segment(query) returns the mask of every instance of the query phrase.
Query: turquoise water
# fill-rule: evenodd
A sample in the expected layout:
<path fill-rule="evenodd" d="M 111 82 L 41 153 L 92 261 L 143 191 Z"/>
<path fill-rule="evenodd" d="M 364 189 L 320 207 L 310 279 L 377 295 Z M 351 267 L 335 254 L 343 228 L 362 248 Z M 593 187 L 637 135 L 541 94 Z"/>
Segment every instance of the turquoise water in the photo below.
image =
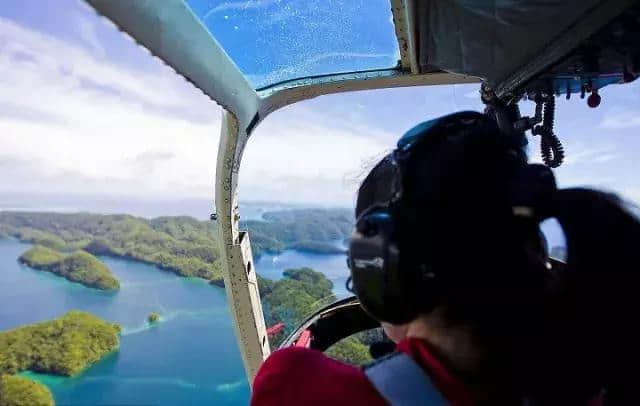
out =
<path fill-rule="evenodd" d="M 126 405 L 233 405 L 248 404 L 249 390 L 233 331 L 224 291 L 199 279 L 182 278 L 146 264 L 105 257 L 101 258 L 117 276 L 122 284 L 118 293 L 107 293 L 85 287 L 46 272 L 36 271 L 18 263 L 16 258 L 31 245 L 5 239 L 0 241 L 0 331 L 57 317 L 72 309 L 86 310 L 123 326 L 120 350 L 109 355 L 77 377 L 67 378 L 27 372 L 23 374 L 39 380 L 51 388 L 58 405 L 95 405 L 99 404 Z M 267 277 L 279 280 L 284 269 L 308 266 L 324 272 L 334 283 L 336 296 L 345 297 L 344 283 L 347 273 L 344 255 L 322 255 L 293 251 L 286 251 L 278 255 L 263 255 L 256 263 L 257 271 Z M 145 320 L 151 311 L 160 312 L 162 321 L 151 327 Z"/>
<path fill-rule="evenodd" d="M 333 291 L 338 298 L 342 298 L 352 295 L 346 289 L 345 285 L 349 272 L 346 263 L 346 255 L 342 254 L 317 254 L 294 250 L 287 250 L 279 254 L 263 254 L 255 263 L 255 268 L 258 273 L 266 278 L 275 279 L 281 279 L 283 270 L 292 268 L 309 267 L 322 272 L 333 282 L 334 286 Z"/>
<path fill-rule="evenodd" d="M 122 282 L 119 293 L 105 293 L 70 282 L 48 273 L 36 271 L 19 264 L 15 259 L 30 246 L 13 240 L 0 240 L 0 330 L 57 317 L 72 309 L 86 310 L 123 326 L 120 350 L 109 355 L 77 377 L 66 378 L 29 374 L 49 386 L 58 405 L 126 404 L 131 405 L 235 405 L 248 403 L 249 391 L 232 327 L 223 289 L 212 286 L 201 280 L 181 278 L 148 265 L 110 258 L 102 258 Z M 161 322 L 150 327 L 145 320 L 151 310 L 161 313 Z"/>

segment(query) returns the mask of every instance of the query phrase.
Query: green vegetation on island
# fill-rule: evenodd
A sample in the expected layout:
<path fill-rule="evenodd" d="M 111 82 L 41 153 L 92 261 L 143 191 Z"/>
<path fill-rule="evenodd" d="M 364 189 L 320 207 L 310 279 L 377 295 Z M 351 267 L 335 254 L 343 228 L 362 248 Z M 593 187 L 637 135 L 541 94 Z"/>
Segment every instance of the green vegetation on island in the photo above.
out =
<path fill-rule="evenodd" d="M 314 312 L 336 300 L 332 292 L 333 284 L 325 275 L 310 268 L 286 269 L 281 280 L 275 281 L 262 278 L 259 284 L 266 324 L 271 326 L 281 322 L 285 325 L 284 331 L 269 340 L 272 348 L 277 348 L 285 337 L 291 333 L 295 327 Z M 344 339 L 333 345 L 328 351 L 328 355 L 345 362 L 356 365 L 361 365 L 371 360 L 367 343 L 362 340 L 366 337 L 360 335 L 355 335 Z"/>
<path fill-rule="evenodd" d="M 36 372 L 68 376 L 74 376 L 119 347 L 120 325 L 107 322 L 89 313 L 78 311 L 70 311 L 61 317 L 53 320 L 25 326 L 0 333 L 0 374 L 14 374 L 28 370 Z"/>
<path fill-rule="evenodd" d="M 254 254 L 259 256 L 263 251 L 274 252 L 279 252 L 285 249 L 296 249 L 320 254 L 343 253 L 344 249 L 334 242 L 341 241 L 350 236 L 353 225 L 353 214 L 351 210 L 343 209 L 297 209 L 264 213 L 263 217 L 264 221 L 253 220 L 241 222 L 241 228 L 249 230 Z"/>
<path fill-rule="evenodd" d="M 119 282 L 107 267 L 98 259 L 85 251 L 79 250 L 65 256 L 52 249 L 40 245 L 36 245 L 20 256 L 19 261 L 35 269 L 47 271 L 65 278 L 73 282 L 81 283 L 86 286 L 103 290 L 115 290 L 119 289 Z"/>
<path fill-rule="evenodd" d="M 4 375 L 0 375 L 0 406 L 54 406 L 54 401 L 51 392 L 46 386 L 40 383 L 20 376 Z"/>
<path fill-rule="evenodd" d="M 216 263 L 218 252 L 215 236 L 215 225 L 210 222 L 201 222 L 188 217 L 164 217 L 148 220 L 127 215 L 103 215 L 84 213 L 68 214 L 56 213 L 0 212 L 0 229 L 6 234 L 22 241 L 29 242 L 68 252 L 82 249 L 94 255 L 107 255 L 149 263 L 184 276 L 194 276 L 210 279 L 220 278 L 220 272 Z"/>
<path fill-rule="evenodd" d="M 218 285 L 222 285 L 222 275 L 218 261 L 219 253 L 216 224 L 209 221 L 201 221 L 188 217 L 161 217 L 150 220 L 127 215 L 103 215 L 84 213 L 69 214 L 53 213 L 0 212 L 0 236 L 8 236 L 63 252 L 85 251 L 95 255 L 106 255 L 145 262 L 176 273 L 182 276 L 193 276 L 207 279 Z M 250 231 L 253 253 L 257 258 L 264 252 L 278 252 L 289 248 L 321 253 L 335 253 L 344 251 L 334 242 L 344 240 L 350 234 L 353 223 L 351 211 L 344 209 L 300 209 L 264 213 L 264 221 L 241 221 L 241 228 Z"/>
<path fill-rule="evenodd" d="M 285 326 L 283 337 L 287 335 L 302 321 L 314 311 L 336 300 L 332 292 L 333 283 L 321 273 L 308 268 L 290 269 L 285 271 L 282 279 L 274 282 L 263 278 L 259 284 L 266 324 L 270 326 L 282 322 Z M 274 340 L 273 346 L 279 345 L 280 341 Z"/>
<path fill-rule="evenodd" d="M 31 267 L 38 269 L 44 268 L 60 262 L 64 259 L 64 255 L 52 249 L 40 245 L 36 245 L 25 252 L 19 257 L 19 261 Z"/>
<path fill-rule="evenodd" d="M 222 285 L 216 224 L 187 217 L 162 217 L 149 220 L 127 215 L 118 215 L 0 212 L 0 238 L 12 237 L 35 245 L 18 259 L 29 267 L 54 273 L 74 282 L 101 289 L 119 289 L 119 282 L 95 255 L 105 255 L 149 263 L 182 276 L 204 277 L 217 285 Z M 0 333 L 0 406 L 21 405 L 54 405 L 51 393 L 44 385 L 15 374 L 25 371 L 71 376 L 76 375 L 118 347 L 120 327 L 85 312 L 72 311 L 57 319 L 26 326 Z M 244 221 L 240 228 L 250 231 L 253 253 L 257 257 L 266 252 L 277 253 L 288 248 L 321 254 L 344 253 L 342 242 L 349 237 L 353 223 L 351 211 L 339 209 L 306 209 L 266 213 L 263 221 Z M 307 315 L 336 300 L 332 292 L 333 284 L 321 273 L 308 268 L 285 270 L 282 280 L 274 281 L 258 276 L 265 317 L 269 326 L 283 321 L 285 330 L 269 341 L 275 348 Z M 357 335 L 335 344 L 328 352 L 332 357 L 355 364 L 368 362 L 368 347 Z M 152 312 L 146 317 L 149 324 L 156 324 L 160 319 L 158 312 Z"/>
<path fill-rule="evenodd" d="M 363 365 L 373 360 L 370 354 L 368 345 L 362 342 L 358 335 L 354 335 L 343 339 L 331 346 L 326 352 L 327 355 L 335 359 L 354 365 Z"/>

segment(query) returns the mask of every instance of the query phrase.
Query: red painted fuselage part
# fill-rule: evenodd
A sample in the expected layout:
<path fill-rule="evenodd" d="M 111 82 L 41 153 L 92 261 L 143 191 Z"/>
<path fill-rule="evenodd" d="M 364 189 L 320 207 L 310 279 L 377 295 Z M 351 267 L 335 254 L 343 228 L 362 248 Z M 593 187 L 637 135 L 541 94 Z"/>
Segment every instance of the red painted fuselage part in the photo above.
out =
<path fill-rule="evenodd" d="M 311 331 L 309 330 L 304 330 L 300 335 L 294 345 L 296 347 L 302 347 L 307 348 L 310 346 L 311 338 Z"/>
<path fill-rule="evenodd" d="M 273 336 L 279 333 L 283 330 L 285 326 L 284 323 L 280 322 L 268 328 L 267 329 L 266 331 L 268 336 Z"/>

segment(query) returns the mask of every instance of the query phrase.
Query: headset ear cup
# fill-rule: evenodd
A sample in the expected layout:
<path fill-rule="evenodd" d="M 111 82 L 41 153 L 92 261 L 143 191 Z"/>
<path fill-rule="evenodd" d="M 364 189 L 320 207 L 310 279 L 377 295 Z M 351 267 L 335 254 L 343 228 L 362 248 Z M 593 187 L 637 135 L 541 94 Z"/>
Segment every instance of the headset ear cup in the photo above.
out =
<path fill-rule="evenodd" d="M 389 242 L 387 246 L 387 260 L 388 266 L 385 272 L 386 281 L 385 300 L 388 304 L 389 312 L 386 316 L 386 321 L 395 324 L 402 324 L 410 321 L 417 317 L 416 305 L 420 299 L 417 293 L 419 289 L 414 280 L 410 276 L 415 274 L 413 269 L 406 269 L 402 266 L 400 252 L 398 245 L 393 242 Z"/>
<path fill-rule="evenodd" d="M 359 298 L 362 306 L 371 316 L 379 320 L 397 324 L 407 322 L 414 318 L 415 314 L 411 310 L 411 302 L 404 275 L 400 270 L 400 251 L 395 241 L 395 226 L 393 217 L 385 210 L 380 210 L 365 215 L 358 220 L 355 231 L 350 242 L 349 257 L 349 262 L 354 291 Z"/>

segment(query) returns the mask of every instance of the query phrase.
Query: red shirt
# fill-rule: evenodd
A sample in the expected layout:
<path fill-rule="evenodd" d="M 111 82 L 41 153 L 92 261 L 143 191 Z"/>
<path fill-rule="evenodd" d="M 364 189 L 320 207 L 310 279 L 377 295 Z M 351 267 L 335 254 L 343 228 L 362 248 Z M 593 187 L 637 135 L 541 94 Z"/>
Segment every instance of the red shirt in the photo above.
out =
<path fill-rule="evenodd" d="M 361 369 L 329 358 L 319 351 L 296 347 L 291 347 L 274 352 L 263 364 L 255 377 L 251 404 L 256 406 L 285 405 L 299 405 L 308 406 L 317 405 L 344 406 L 367 405 L 386 405 L 385 401 L 371 384 Z M 437 360 L 423 340 L 408 338 L 399 343 L 396 349 L 411 356 L 425 371 L 430 377 L 435 385 L 452 406 L 475 405 L 473 393 Z"/>

